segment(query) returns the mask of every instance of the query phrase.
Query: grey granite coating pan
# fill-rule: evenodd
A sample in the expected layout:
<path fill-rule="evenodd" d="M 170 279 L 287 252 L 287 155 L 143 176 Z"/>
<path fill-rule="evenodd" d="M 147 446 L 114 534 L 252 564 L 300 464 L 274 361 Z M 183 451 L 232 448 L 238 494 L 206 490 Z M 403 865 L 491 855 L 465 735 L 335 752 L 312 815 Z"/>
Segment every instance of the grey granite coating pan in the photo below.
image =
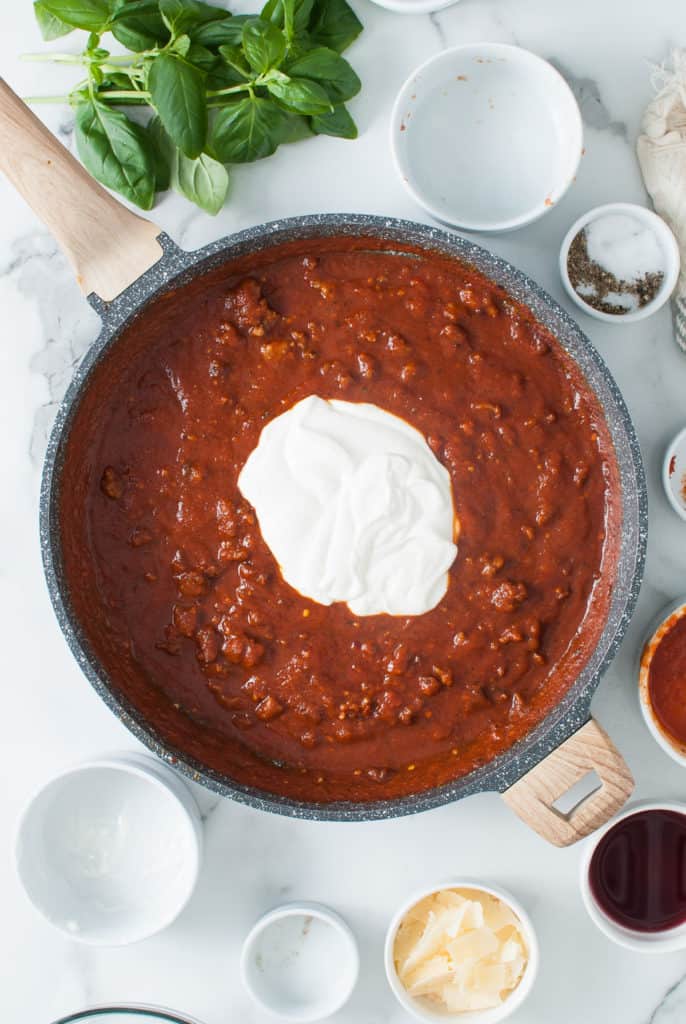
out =
<path fill-rule="evenodd" d="M 164 234 L 160 236 L 164 256 L 111 303 L 105 304 L 95 295 L 88 299 L 102 318 L 102 330 L 80 365 L 60 407 L 49 442 L 44 469 L 40 501 L 41 548 L 49 592 L 61 629 L 81 669 L 106 704 L 142 743 L 185 776 L 221 794 L 261 809 L 301 818 L 346 821 L 381 819 L 427 810 L 481 791 L 505 791 L 589 720 L 592 695 L 617 650 L 633 613 L 642 580 L 647 537 L 647 494 L 639 445 L 624 399 L 604 362 L 574 320 L 532 280 L 497 256 L 452 232 L 407 221 L 366 215 L 330 214 L 298 217 L 257 226 L 189 253 L 180 249 Z M 228 261 L 291 240 L 331 235 L 371 236 L 387 241 L 391 251 L 394 242 L 451 255 L 471 264 L 531 309 L 539 321 L 552 331 L 580 367 L 603 408 L 616 453 L 623 506 L 621 547 L 609 614 L 598 645 L 571 689 L 543 721 L 515 746 L 486 765 L 449 784 L 396 800 L 365 803 L 304 803 L 243 786 L 168 747 L 138 711 L 122 699 L 91 649 L 71 606 L 60 551 L 60 484 L 65 446 L 74 415 L 94 369 L 143 306 L 173 285 L 176 289 L 206 271 Z"/>

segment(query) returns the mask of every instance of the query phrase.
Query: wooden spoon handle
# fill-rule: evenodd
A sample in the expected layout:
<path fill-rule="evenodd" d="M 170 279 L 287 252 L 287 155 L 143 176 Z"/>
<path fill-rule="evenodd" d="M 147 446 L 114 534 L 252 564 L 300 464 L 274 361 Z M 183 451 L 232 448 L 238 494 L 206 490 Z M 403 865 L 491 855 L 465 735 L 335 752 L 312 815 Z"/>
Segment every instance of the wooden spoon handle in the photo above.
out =
<path fill-rule="evenodd" d="M 157 239 L 160 229 L 152 223 L 131 213 L 100 186 L 11 89 L 0 78 L 0 168 L 52 233 L 71 262 L 81 289 L 87 295 L 95 293 L 105 301 L 111 301 L 161 257 L 162 249 Z"/>
<path fill-rule="evenodd" d="M 634 782 L 628 767 L 608 736 L 595 720 L 592 719 L 505 792 L 502 797 L 521 819 L 548 841 L 559 847 L 570 845 L 606 823 L 622 807 L 633 791 Z M 573 786 L 594 769 L 601 781 L 601 786 L 577 804 L 568 814 L 564 814 L 552 805 Z"/>

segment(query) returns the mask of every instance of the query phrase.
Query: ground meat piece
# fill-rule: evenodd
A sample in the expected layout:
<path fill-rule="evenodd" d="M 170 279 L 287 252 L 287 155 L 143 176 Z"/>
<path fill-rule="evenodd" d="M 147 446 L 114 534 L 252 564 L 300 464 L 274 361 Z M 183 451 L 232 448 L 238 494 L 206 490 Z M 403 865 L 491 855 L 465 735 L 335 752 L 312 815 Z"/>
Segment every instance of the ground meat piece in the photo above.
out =
<path fill-rule="evenodd" d="M 505 581 L 498 586 L 491 594 L 491 603 L 498 611 L 511 612 L 527 598 L 527 591 L 526 586 L 522 583 L 516 583 Z"/>

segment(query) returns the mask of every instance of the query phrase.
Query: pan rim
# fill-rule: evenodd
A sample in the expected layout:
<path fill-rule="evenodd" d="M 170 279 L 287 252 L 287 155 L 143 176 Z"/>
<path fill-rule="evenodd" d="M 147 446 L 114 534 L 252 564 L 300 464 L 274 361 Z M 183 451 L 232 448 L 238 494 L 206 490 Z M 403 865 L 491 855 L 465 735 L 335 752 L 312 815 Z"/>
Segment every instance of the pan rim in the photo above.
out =
<path fill-rule="evenodd" d="M 631 417 L 618 386 L 600 354 L 572 317 L 532 279 L 498 256 L 451 230 L 397 218 L 362 214 L 333 213 L 307 215 L 271 221 L 218 240 L 198 250 L 184 251 L 161 231 L 163 257 L 109 305 L 92 295 L 88 299 L 102 318 L 102 329 L 79 365 L 59 407 L 46 450 L 40 496 L 40 541 L 45 575 L 53 608 L 65 639 L 80 668 L 102 700 L 141 743 L 184 776 L 218 794 L 262 810 L 298 818 L 335 821 L 377 820 L 427 811 L 479 792 L 504 792 L 589 720 L 591 698 L 617 651 L 631 619 L 642 583 L 647 541 L 647 488 L 639 444 Z M 598 645 L 566 694 L 528 734 L 493 760 L 467 774 L 441 786 L 395 799 L 369 802 L 304 802 L 237 783 L 168 745 L 136 709 L 116 691 L 88 643 L 70 603 L 61 560 L 59 529 L 59 485 L 64 448 L 80 399 L 87 388 L 91 373 L 135 315 L 158 295 L 236 257 L 299 238 L 348 235 L 379 238 L 409 244 L 456 258 L 473 265 L 529 308 L 540 322 L 549 327 L 580 369 L 602 407 L 614 446 L 620 475 L 623 527 L 613 599 Z"/>

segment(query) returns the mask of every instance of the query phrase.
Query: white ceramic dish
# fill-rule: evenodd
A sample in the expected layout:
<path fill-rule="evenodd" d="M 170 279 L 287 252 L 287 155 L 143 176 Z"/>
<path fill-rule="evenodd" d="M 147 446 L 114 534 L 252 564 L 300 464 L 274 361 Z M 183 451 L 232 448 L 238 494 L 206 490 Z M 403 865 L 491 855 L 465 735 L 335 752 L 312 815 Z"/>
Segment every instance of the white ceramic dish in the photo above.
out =
<path fill-rule="evenodd" d="M 672 440 L 666 449 L 662 469 L 662 482 L 667 498 L 675 512 L 679 515 L 681 519 L 686 520 L 686 428 L 683 428 Z"/>
<path fill-rule="evenodd" d="M 196 1019 L 167 1009 L 142 1004 L 112 1006 L 98 1005 L 82 1011 L 77 1011 L 60 1018 L 52 1024 L 201 1024 Z"/>
<path fill-rule="evenodd" d="M 670 810 L 680 814 L 686 814 L 686 804 L 670 801 L 639 802 L 621 812 L 599 831 L 587 839 L 583 850 L 580 865 L 580 883 L 582 898 L 587 911 L 595 924 L 607 937 L 619 945 L 637 952 L 648 953 L 667 953 L 686 949 L 686 924 L 677 927 L 661 933 L 642 933 L 625 928 L 608 917 L 598 905 L 593 895 L 589 881 L 589 868 L 592 856 L 598 844 L 605 834 L 620 821 L 642 810 L 657 809 Z"/>
<path fill-rule="evenodd" d="M 375 4 L 393 12 L 403 14 L 418 14 L 435 12 L 442 10 L 459 2 L 459 0 L 372 0 Z"/>
<path fill-rule="evenodd" d="M 391 147 L 400 177 L 414 199 L 440 221 L 474 231 L 506 231 L 528 224 L 552 208 L 561 198 L 574 179 L 582 151 L 582 123 L 578 106 L 567 83 L 549 63 L 527 50 L 505 44 L 478 43 L 445 50 L 422 65 L 407 79 L 396 99 L 391 119 Z"/>
<path fill-rule="evenodd" d="M 680 265 L 679 247 L 672 232 L 666 223 L 654 212 L 637 204 L 625 203 L 610 203 L 591 209 L 574 223 L 566 234 L 560 250 L 559 263 L 561 278 L 566 292 L 579 308 L 589 315 L 599 320 L 617 325 L 640 321 L 654 314 L 669 300 L 678 280 Z M 665 276 L 659 292 L 651 301 L 641 308 L 629 312 L 614 315 L 595 308 L 587 303 L 574 289 L 569 278 L 567 263 L 570 246 L 576 235 L 592 221 L 599 217 L 608 214 L 626 214 L 644 223 L 653 230 L 664 255 L 665 263 Z"/>
<path fill-rule="evenodd" d="M 71 768 L 51 780 L 32 799 L 20 820 L 16 848 L 17 870 L 31 903 L 55 926 L 71 938 L 92 945 L 124 945 L 144 939 L 169 925 L 185 906 L 196 884 L 201 859 L 202 831 L 199 811 L 186 785 L 155 758 L 136 753 L 112 755 Z"/>
<path fill-rule="evenodd" d="M 347 923 L 335 912 L 317 903 L 302 902 L 288 904 L 275 908 L 258 920 L 244 942 L 241 959 L 241 971 L 244 985 L 254 1000 L 266 1010 L 286 1020 L 304 1023 L 323 1019 L 333 1014 L 346 1003 L 356 984 L 359 971 L 359 954 L 356 940 Z"/>
<path fill-rule="evenodd" d="M 680 597 L 664 607 L 652 621 L 647 630 L 644 641 L 639 650 L 637 663 L 638 691 L 641 710 L 645 722 L 651 734 L 664 751 L 678 763 L 686 768 L 686 748 L 680 747 L 675 740 L 665 733 L 654 712 L 650 698 L 648 683 L 650 667 L 653 653 L 659 642 L 672 626 L 676 618 L 686 614 L 686 597 Z"/>
<path fill-rule="evenodd" d="M 539 950 L 537 938 L 530 917 L 516 898 L 500 887 L 475 881 L 471 879 L 457 879 L 423 889 L 415 893 L 399 910 L 391 921 L 386 937 L 384 954 L 386 974 L 390 986 L 398 1001 L 406 1011 L 424 1024 L 446 1024 L 451 1021 L 457 1024 L 500 1024 L 520 1007 L 529 994 L 536 978 L 539 962 Z M 528 949 L 528 961 L 521 980 L 510 996 L 500 1006 L 489 1009 L 452 1014 L 432 1010 L 425 1001 L 410 996 L 400 980 L 395 967 L 394 954 L 395 939 L 400 925 L 405 916 L 414 905 L 426 897 L 440 891 L 465 888 L 483 891 L 500 899 L 512 909 L 519 919 L 522 926 L 522 933 Z"/>

